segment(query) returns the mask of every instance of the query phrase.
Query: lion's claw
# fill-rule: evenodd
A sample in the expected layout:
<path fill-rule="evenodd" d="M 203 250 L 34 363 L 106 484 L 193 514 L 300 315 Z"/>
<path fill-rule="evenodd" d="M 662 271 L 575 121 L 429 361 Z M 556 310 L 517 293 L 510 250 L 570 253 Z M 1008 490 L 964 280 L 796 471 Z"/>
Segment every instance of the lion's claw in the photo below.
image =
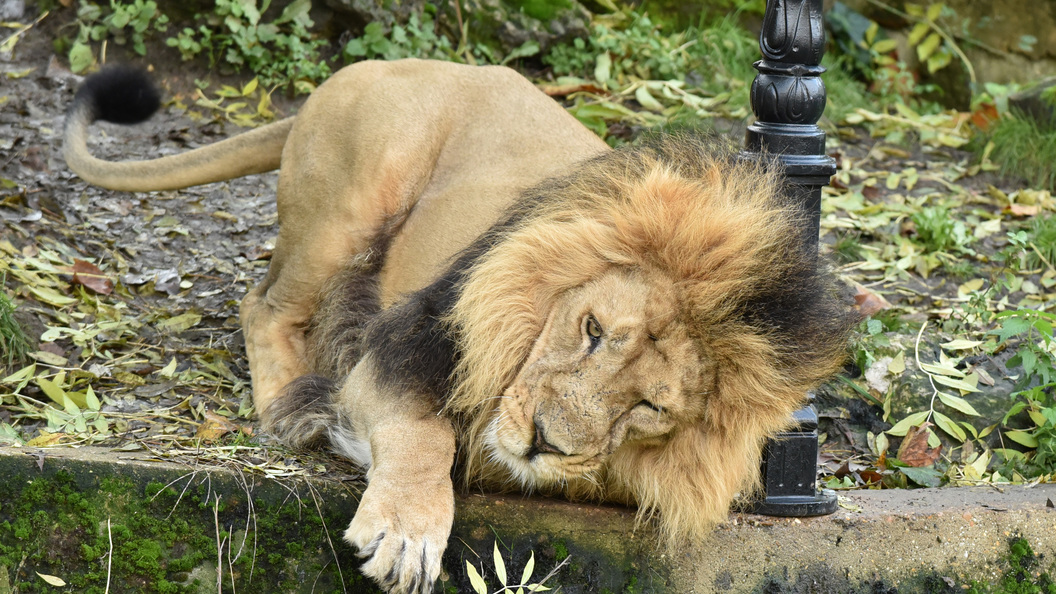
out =
<path fill-rule="evenodd" d="M 344 536 L 345 540 L 358 549 L 358 556 L 366 559 L 361 568 L 362 573 L 373 579 L 388 592 L 396 594 L 426 594 L 431 592 L 441 570 L 441 558 L 446 545 L 453 517 L 453 499 L 450 505 L 438 505 L 427 497 L 388 494 L 384 496 L 368 487 L 357 512 Z"/>

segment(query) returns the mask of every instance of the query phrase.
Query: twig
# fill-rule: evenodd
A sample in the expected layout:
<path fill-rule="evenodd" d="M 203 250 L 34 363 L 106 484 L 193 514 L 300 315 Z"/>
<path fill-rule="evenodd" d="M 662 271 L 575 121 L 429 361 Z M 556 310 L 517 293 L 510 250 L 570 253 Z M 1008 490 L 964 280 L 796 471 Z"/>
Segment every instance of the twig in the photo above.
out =
<path fill-rule="evenodd" d="M 214 494 L 214 518 L 215 536 L 218 550 L 217 569 L 217 594 L 222 594 L 222 573 L 223 561 L 222 556 L 223 544 L 220 538 L 218 509 L 220 497 L 219 494 Z"/>
<path fill-rule="evenodd" d="M 46 17 L 50 14 L 50 11 L 46 11 L 31 23 L 27 25 L 0 41 L 0 47 L 2 47 L 15 38 L 23 34 L 41 22 Z"/>
<path fill-rule="evenodd" d="M 1042 253 L 1039 249 L 1034 243 L 1033 241 L 1028 244 L 1032 248 L 1041 260 L 1047 265 L 1050 270 L 1056 270 L 1053 265 Z"/>
<path fill-rule="evenodd" d="M 107 568 L 107 579 L 104 594 L 108 594 L 111 580 L 111 573 L 113 549 L 111 526 L 111 519 L 108 515 L 107 525 L 107 529 L 109 545 Z"/>
<path fill-rule="evenodd" d="M 338 557 L 327 528 L 323 514 L 313 486 L 310 482 L 305 481 L 311 495 L 327 540 L 332 552 L 342 586 L 343 591 L 347 593 L 345 586 L 345 582 Z"/>
<path fill-rule="evenodd" d="M 929 322 L 925 321 L 922 325 L 915 340 L 914 353 L 915 361 L 918 369 L 919 369 L 927 375 L 933 391 L 929 405 L 929 411 L 924 423 L 929 422 L 934 411 L 934 401 L 938 394 L 938 390 L 934 382 L 933 375 L 922 368 L 919 356 L 919 346 L 924 330 L 927 326 Z"/>

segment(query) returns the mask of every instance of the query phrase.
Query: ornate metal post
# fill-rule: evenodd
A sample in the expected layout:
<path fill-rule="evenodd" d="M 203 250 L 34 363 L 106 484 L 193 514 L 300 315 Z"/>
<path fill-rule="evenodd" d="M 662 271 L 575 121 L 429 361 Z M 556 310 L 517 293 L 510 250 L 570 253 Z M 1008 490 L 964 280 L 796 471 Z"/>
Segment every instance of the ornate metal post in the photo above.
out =
<path fill-rule="evenodd" d="M 825 70 L 820 64 L 825 42 L 822 15 L 822 0 L 768 0 L 759 41 L 763 59 L 754 64 L 758 72 L 750 91 L 751 105 L 758 120 L 747 129 L 745 156 L 750 157 L 763 151 L 777 155 L 785 171 L 787 184 L 784 190 L 787 197 L 801 204 L 811 217 L 804 229 L 806 247 L 816 253 L 819 232 L 821 189 L 835 172 L 835 160 L 825 154 L 825 134 L 816 124 L 823 112 L 826 100 L 825 87 L 819 75 Z M 797 428 L 778 436 L 767 445 L 762 471 L 766 497 L 755 503 L 753 511 L 767 515 L 788 516 L 811 516 L 832 513 L 838 508 L 835 493 L 830 490 L 818 491 L 815 485 L 818 447 L 818 416 L 812 404 L 794 414 Z"/>

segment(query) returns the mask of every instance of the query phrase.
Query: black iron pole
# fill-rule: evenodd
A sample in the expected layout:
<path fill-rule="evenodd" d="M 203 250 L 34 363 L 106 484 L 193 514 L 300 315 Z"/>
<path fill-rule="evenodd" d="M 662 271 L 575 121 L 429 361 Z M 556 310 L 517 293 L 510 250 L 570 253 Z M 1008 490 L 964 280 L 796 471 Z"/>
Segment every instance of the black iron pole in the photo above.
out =
<path fill-rule="evenodd" d="M 763 59 L 754 64 L 758 72 L 750 91 L 751 105 L 757 119 L 747 130 L 745 156 L 750 158 L 762 152 L 774 154 L 784 169 L 786 182 L 785 195 L 803 206 L 811 216 L 804 229 L 806 249 L 816 253 L 819 232 L 821 189 L 835 172 L 835 160 L 825 154 L 825 133 L 816 125 L 824 110 L 826 99 L 825 88 L 820 76 L 824 69 L 820 64 L 825 42 L 822 15 L 822 0 L 767 0 L 760 40 Z M 777 436 L 767 444 L 762 469 L 765 496 L 754 503 L 753 512 L 778 516 L 812 516 L 833 513 L 838 506 L 834 491 L 817 489 L 818 417 L 813 405 L 809 405 L 794 414 L 795 428 Z"/>

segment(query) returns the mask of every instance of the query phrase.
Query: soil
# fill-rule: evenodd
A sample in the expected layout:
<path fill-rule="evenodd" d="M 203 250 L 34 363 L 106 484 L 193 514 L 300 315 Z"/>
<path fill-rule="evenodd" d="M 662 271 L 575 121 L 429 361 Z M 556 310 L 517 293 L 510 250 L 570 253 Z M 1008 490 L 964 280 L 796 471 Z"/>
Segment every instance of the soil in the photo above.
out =
<path fill-rule="evenodd" d="M 10 59 L 0 62 L 0 177 L 6 182 L 0 193 L 0 237 L 25 257 L 61 256 L 61 265 L 79 259 L 93 262 L 117 287 L 112 295 L 88 294 L 118 309 L 116 317 L 135 331 L 135 336 L 96 337 L 94 358 L 68 339 L 30 345 L 32 350 L 66 358 L 69 367 L 90 369 L 94 389 L 105 391 L 103 412 L 174 408 L 173 413 L 206 409 L 237 413 L 248 395 L 248 374 L 237 313 L 242 296 L 264 276 L 276 232 L 275 173 L 259 175 L 179 191 L 139 194 L 111 191 L 86 184 L 64 166 L 61 137 L 65 110 L 82 78 L 69 72 L 50 47 L 62 24 L 57 20 L 43 22 L 20 38 Z M 150 48 L 151 63 L 130 59 L 153 70 L 168 104 L 143 125 L 123 126 L 102 123 L 93 127 L 91 150 L 100 158 L 117 160 L 147 158 L 181 152 L 239 132 L 240 128 L 217 117 L 192 122 L 182 104 L 193 104 L 194 79 L 209 74 L 198 64 L 160 63 L 152 58 L 169 54 L 163 48 Z M 18 318 L 31 338 L 66 320 L 8 275 L 4 286 L 19 297 Z M 230 389 L 221 390 L 207 382 L 187 383 L 171 380 L 198 362 L 208 362 Z M 180 332 L 167 332 L 160 322 L 186 314 L 201 316 L 200 322 Z M 90 324 L 102 313 L 82 305 L 81 324 Z M 178 367 L 164 378 L 155 373 L 175 357 Z M 295 110 L 296 102 L 285 101 L 282 111 Z M 30 387 L 26 394 L 41 396 Z"/>

